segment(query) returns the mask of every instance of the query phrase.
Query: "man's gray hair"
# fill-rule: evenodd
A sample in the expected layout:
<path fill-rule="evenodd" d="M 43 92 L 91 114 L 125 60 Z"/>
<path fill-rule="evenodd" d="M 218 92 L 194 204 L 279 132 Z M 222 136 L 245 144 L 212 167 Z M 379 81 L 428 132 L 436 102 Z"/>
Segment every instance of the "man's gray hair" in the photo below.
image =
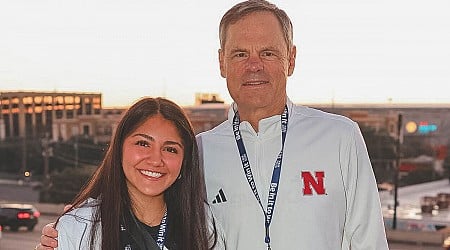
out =
<path fill-rule="evenodd" d="M 220 22 L 219 31 L 219 37 L 221 49 L 223 49 L 226 41 L 226 34 L 229 26 L 235 23 L 244 17 L 250 14 L 258 12 L 269 12 L 275 15 L 279 21 L 281 26 L 284 37 L 289 52 L 293 46 L 293 28 L 292 23 L 289 17 L 284 10 L 280 9 L 276 5 L 264 0 L 249 0 L 237 4 L 227 11 L 222 18 Z"/>

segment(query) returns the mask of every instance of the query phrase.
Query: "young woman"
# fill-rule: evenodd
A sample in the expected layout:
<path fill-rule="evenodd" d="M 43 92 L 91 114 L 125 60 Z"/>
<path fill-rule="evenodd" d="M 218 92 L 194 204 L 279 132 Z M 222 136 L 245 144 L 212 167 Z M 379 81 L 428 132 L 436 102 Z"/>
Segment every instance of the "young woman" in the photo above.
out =
<path fill-rule="evenodd" d="M 58 232 L 58 249 L 102 249 L 106 250 L 123 249 L 190 249 L 194 250 L 220 248 L 221 243 L 212 217 L 205 200 L 204 176 L 198 161 L 198 151 L 194 133 L 190 122 L 180 107 L 167 99 L 159 98 L 143 98 L 130 107 L 119 123 L 103 161 L 89 181 L 72 202 L 72 207 L 59 218 L 56 224 Z"/>

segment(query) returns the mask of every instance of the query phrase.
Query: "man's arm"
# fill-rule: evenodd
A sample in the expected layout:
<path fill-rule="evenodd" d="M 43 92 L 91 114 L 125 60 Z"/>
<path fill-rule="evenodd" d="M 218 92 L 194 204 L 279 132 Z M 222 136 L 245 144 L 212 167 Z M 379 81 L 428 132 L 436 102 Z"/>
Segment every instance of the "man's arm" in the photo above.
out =
<path fill-rule="evenodd" d="M 58 236 L 58 232 L 54 227 L 54 223 L 50 223 L 46 225 L 45 225 L 43 229 L 42 230 L 42 234 L 40 239 L 40 243 L 35 247 L 35 250 L 52 250 L 58 246 L 57 238 Z M 64 208 L 63 211 L 65 212 L 73 206 L 71 204 L 67 204 Z"/>
<path fill-rule="evenodd" d="M 58 237 L 58 233 L 56 229 L 54 227 L 54 223 L 50 223 L 46 225 L 45 225 L 43 229 L 42 230 L 42 234 L 40 240 L 40 244 L 37 245 L 35 249 L 38 250 L 52 250 L 58 246 L 58 243 L 56 239 Z"/>
<path fill-rule="evenodd" d="M 348 154 L 349 158 L 347 163 L 348 171 L 346 183 L 347 183 L 348 210 L 345 229 L 345 239 L 350 247 L 345 247 L 342 249 L 388 249 L 380 203 L 376 182 L 364 140 L 358 126 L 355 123 L 355 129 L 353 135 L 353 142 L 350 142 Z"/>

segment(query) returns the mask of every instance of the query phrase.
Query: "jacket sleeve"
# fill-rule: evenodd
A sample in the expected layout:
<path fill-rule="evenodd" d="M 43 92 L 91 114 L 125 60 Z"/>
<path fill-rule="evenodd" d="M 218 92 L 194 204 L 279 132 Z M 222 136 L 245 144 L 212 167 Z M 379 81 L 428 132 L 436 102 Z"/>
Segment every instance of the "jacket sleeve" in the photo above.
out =
<path fill-rule="evenodd" d="M 226 245 L 225 234 L 224 236 L 224 231 L 220 223 L 216 220 L 212 210 L 210 206 L 209 205 L 205 205 L 205 209 L 207 217 L 208 229 L 211 236 L 214 236 L 214 230 L 215 230 L 217 238 L 216 239 L 216 244 L 215 244 L 213 249 L 216 250 L 222 250 L 227 249 Z M 212 243 L 213 242 L 213 238 L 211 238 L 210 242 Z"/>
<path fill-rule="evenodd" d="M 99 204 L 100 204 L 98 200 L 90 198 L 78 207 L 62 216 L 57 223 L 56 228 L 58 231 L 58 250 L 99 249 L 101 249 L 101 221 L 96 228 L 93 246 L 90 243 L 91 230 L 93 226 L 93 215 L 97 210 Z"/>
<path fill-rule="evenodd" d="M 58 250 L 75 250 L 82 249 L 82 242 L 89 242 L 89 235 L 88 226 L 85 222 L 77 220 L 75 216 L 70 214 L 66 214 L 60 218 L 56 227 L 58 231 Z"/>
<path fill-rule="evenodd" d="M 378 191 L 375 178 L 365 143 L 357 123 L 354 123 L 353 133 L 349 137 L 347 149 L 341 152 L 342 165 L 346 174 L 343 179 L 346 190 L 347 202 L 346 219 L 342 249 L 350 249 L 354 250 L 365 249 L 381 250 L 388 249 L 383 219 Z"/>

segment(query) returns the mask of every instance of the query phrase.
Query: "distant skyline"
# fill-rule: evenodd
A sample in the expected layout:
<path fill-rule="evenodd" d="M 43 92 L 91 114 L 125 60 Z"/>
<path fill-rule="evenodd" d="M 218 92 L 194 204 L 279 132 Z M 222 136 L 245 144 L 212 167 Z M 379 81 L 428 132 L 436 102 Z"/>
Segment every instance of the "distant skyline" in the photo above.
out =
<path fill-rule="evenodd" d="M 165 96 L 184 106 L 194 104 L 195 92 L 219 93 L 226 103 L 231 103 L 224 79 L 220 77 L 217 59 L 219 20 L 226 10 L 239 1 L 177 0 L 155 1 L 133 0 L 38 0 L 0 0 L 0 91 L 77 91 L 102 93 L 104 107 L 127 106 L 142 96 Z M 294 75 L 288 79 L 288 96 L 297 103 L 450 103 L 450 94 L 447 90 L 450 83 L 450 0 L 421 1 L 417 0 L 280 0 L 272 2 L 287 11 L 294 24 L 294 42 L 297 46 L 297 61 Z"/>

